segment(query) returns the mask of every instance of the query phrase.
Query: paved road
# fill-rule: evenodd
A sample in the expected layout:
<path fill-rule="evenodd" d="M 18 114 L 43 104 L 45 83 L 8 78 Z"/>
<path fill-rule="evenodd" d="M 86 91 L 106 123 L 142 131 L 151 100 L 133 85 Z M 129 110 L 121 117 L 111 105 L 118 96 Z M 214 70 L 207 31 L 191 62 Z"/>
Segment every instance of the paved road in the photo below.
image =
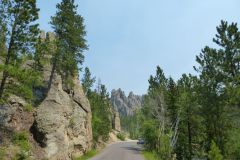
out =
<path fill-rule="evenodd" d="M 112 144 L 104 149 L 102 152 L 95 157 L 89 160 L 144 160 L 143 156 L 141 154 L 141 148 L 137 143 L 136 141 L 131 141 L 133 142 L 120 142 Z"/>

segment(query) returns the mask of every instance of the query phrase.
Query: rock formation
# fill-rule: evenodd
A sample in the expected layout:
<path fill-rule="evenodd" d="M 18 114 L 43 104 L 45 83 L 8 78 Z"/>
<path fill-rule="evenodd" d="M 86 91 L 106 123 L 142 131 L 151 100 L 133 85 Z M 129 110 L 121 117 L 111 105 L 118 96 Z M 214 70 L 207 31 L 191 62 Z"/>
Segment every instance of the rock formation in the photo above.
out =
<path fill-rule="evenodd" d="M 133 115 L 136 109 L 140 108 L 142 106 L 143 100 L 142 96 L 134 95 L 133 92 L 130 92 L 127 98 L 125 94 L 121 89 L 117 89 L 119 90 L 112 90 L 111 95 L 111 101 L 114 108 L 116 110 L 119 112 L 120 116 L 124 116 Z"/>
<path fill-rule="evenodd" d="M 35 120 L 32 130 L 34 137 L 41 145 L 44 149 L 46 154 L 45 157 L 52 160 L 56 159 L 62 159 L 67 160 L 72 158 L 72 157 L 81 155 L 90 149 L 92 140 L 91 115 L 91 109 L 88 100 L 85 96 L 78 77 L 73 78 L 73 82 L 74 86 L 73 90 L 69 93 L 64 90 L 61 75 L 55 74 L 52 82 L 51 87 L 46 97 L 40 105 L 37 110 L 35 116 Z M 50 65 L 46 65 L 44 69 L 44 81 L 48 83 L 51 72 L 51 68 Z"/>
<path fill-rule="evenodd" d="M 75 95 L 70 95 L 62 89 L 62 84 L 61 77 L 57 76 L 54 80 L 51 88 L 45 100 L 41 104 L 38 108 L 35 117 L 35 121 L 31 131 L 34 133 L 35 138 L 41 145 L 44 149 L 46 153 L 46 158 L 53 159 L 70 159 L 74 156 L 83 154 L 90 149 L 91 145 L 92 136 L 91 121 L 91 111 L 90 106 L 87 100 L 84 95 L 79 83 L 75 83 L 79 91 L 73 93 Z"/>
<path fill-rule="evenodd" d="M 113 120 L 113 129 L 120 132 L 121 130 L 121 126 L 119 114 L 117 111 L 114 111 L 113 116 L 114 117 Z"/>
<path fill-rule="evenodd" d="M 30 140 L 31 145 L 33 146 L 30 155 L 32 159 L 66 160 L 70 160 L 75 156 L 79 156 L 86 152 L 92 147 L 91 109 L 89 102 L 84 93 L 78 77 L 73 78 L 73 82 L 74 86 L 71 92 L 64 90 L 61 76 L 57 74 L 54 74 L 50 90 L 47 89 L 52 67 L 50 62 L 43 67 L 43 85 L 41 88 L 35 89 L 34 93 L 36 96 L 39 104 L 38 108 L 26 113 L 23 109 L 27 103 L 19 97 L 12 95 L 9 99 L 9 104 L 0 106 L 0 148 L 1 146 L 1 141 L 4 141 L 4 137 L 10 136 L 7 138 L 11 140 L 11 136 L 14 132 L 21 131 L 30 131 L 29 135 L 31 135 Z M 33 61 L 27 61 L 23 67 L 31 67 Z M 40 35 L 44 40 L 44 34 Z"/>

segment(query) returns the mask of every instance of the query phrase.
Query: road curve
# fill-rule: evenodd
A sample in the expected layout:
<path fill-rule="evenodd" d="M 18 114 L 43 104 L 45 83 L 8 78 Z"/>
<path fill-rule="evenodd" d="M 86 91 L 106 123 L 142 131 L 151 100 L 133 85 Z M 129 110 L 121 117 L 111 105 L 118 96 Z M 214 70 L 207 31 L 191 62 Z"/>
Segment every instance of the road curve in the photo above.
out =
<path fill-rule="evenodd" d="M 143 156 L 141 154 L 141 148 L 137 143 L 136 141 L 131 141 L 127 142 L 119 142 L 112 144 L 107 147 L 99 154 L 93 158 L 89 159 L 92 160 L 144 160 Z"/>

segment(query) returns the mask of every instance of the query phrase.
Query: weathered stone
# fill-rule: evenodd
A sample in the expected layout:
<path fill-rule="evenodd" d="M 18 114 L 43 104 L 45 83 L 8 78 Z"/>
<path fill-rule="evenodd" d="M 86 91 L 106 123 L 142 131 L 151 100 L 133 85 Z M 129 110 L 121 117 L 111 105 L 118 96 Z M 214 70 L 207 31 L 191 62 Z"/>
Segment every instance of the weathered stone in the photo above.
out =
<path fill-rule="evenodd" d="M 121 125 L 120 120 L 119 113 L 115 111 L 114 114 L 113 125 L 113 129 L 120 132 L 121 130 Z"/>
<path fill-rule="evenodd" d="M 91 111 L 89 103 L 87 99 L 83 93 L 78 79 L 74 79 L 74 87 L 73 96 L 64 91 L 62 87 L 62 81 L 60 76 L 56 75 L 47 96 L 38 108 L 36 114 L 35 118 L 35 122 L 33 131 L 37 133 L 35 139 L 44 147 L 46 154 L 45 158 L 52 159 L 70 159 L 76 154 L 80 155 L 84 153 L 91 148 L 91 143 L 92 138 L 91 119 Z"/>
<path fill-rule="evenodd" d="M 133 115 L 136 110 L 141 107 L 143 103 L 143 99 L 142 96 L 134 95 L 133 92 L 130 92 L 128 97 L 126 97 L 125 93 L 120 89 L 116 90 L 112 90 L 111 95 L 111 101 L 114 108 L 114 109 L 118 111 L 121 117 L 122 116 Z"/>

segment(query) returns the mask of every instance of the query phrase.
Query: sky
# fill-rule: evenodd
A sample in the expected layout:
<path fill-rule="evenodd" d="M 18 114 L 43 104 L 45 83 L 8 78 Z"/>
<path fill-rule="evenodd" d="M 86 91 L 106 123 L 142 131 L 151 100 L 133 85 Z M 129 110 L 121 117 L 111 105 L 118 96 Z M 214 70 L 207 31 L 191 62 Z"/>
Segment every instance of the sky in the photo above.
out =
<path fill-rule="evenodd" d="M 240 14 L 239 10 L 240 0 L 74 0 L 78 5 L 78 13 L 84 17 L 87 34 L 86 38 L 89 46 L 89 50 L 85 51 L 85 61 L 83 67 L 88 66 L 94 76 L 101 79 L 101 83 L 105 84 L 109 91 L 120 88 L 127 94 L 132 91 L 136 94 L 146 94 L 148 87 L 148 80 L 150 76 L 155 74 L 156 66 L 159 65 L 164 71 L 166 77 L 172 76 L 175 80 L 180 78 L 183 73 L 189 73 L 196 74 L 192 67 L 196 65 L 195 58 L 206 45 L 214 46 L 212 40 L 216 33 L 216 28 L 220 23 L 221 20 L 226 20 L 230 23 L 240 21 Z M 37 4 L 40 9 L 40 29 L 47 31 L 53 31 L 49 23 L 50 19 L 56 12 L 56 5 L 61 0 L 37 0 Z"/>

